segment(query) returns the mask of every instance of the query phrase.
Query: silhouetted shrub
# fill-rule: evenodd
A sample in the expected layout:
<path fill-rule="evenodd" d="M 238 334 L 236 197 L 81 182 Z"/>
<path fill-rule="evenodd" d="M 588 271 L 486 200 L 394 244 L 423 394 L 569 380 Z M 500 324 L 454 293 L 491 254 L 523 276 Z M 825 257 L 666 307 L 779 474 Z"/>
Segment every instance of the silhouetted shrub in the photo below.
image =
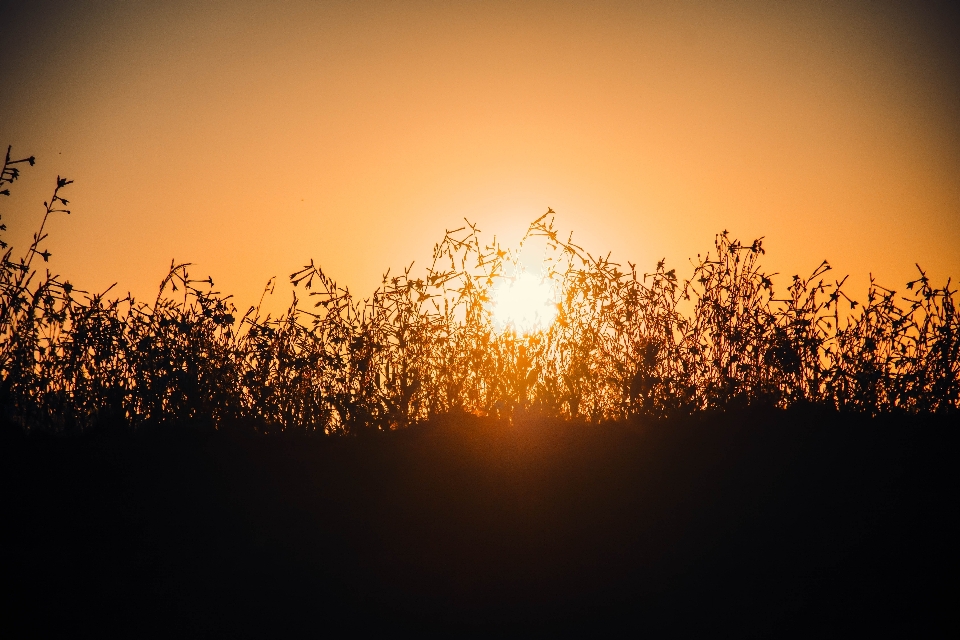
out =
<path fill-rule="evenodd" d="M 647 274 L 592 255 L 558 233 L 550 210 L 531 224 L 521 244 L 545 242 L 542 278 L 554 287 L 558 317 L 548 325 L 526 334 L 494 324 L 490 304 L 493 287 L 521 271 L 518 252 L 483 243 L 475 224 L 448 231 L 434 250 L 432 266 L 416 278 L 411 267 L 384 280 L 370 298 L 356 299 L 312 262 L 290 276 L 295 291 L 289 310 L 275 319 L 254 306 L 240 317 L 229 297 L 214 291 L 212 279 L 191 279 L 187 264 L 173 264 L 152 304 L 80 291 L 48 270 L 41 276 L 34 258 L 51 256 L 40 248 L 50 216 L 69 212 L 61 192 L 71 181 L 59 177 L 40 227 L 25 255 L 17 260 L 4 242 L 0 279 L 0 400 L 6 421 L 26 429 L 78 432 L 106 419 L 134 426 L 178 422 L 269 431 L 295 429 L 335 434 L 392 429 L 452 411 L 504 416 L 521 412 L 592 421 L 619 419 L 633 415 L 660 416 L 759 404 L 786 408 L 803 402 L 869 414 L 889 412 L 944 413 L 960 408 L 960 347 L 955 290 L 933 287 L 922 269 L 903 298 L 871 281 L 865 306 L 848 298 L 841 281 L 828 282 L 826 261 L 807 278 L 794 277 L 783 298 L 776 297 L 772 277 L 760 269 L 761 239 L 745 246 L 724 232 L 716 237 L 715 251 L 697 259 L 690 280 L 681 280 L 661 262 Z M 12 161 L 8 148 L 0 186 L 16 181 L 21 163 L 33 164 L 33 158 Z M 304 307 L 295 292 L 302 287 L 313 306 Z"/>

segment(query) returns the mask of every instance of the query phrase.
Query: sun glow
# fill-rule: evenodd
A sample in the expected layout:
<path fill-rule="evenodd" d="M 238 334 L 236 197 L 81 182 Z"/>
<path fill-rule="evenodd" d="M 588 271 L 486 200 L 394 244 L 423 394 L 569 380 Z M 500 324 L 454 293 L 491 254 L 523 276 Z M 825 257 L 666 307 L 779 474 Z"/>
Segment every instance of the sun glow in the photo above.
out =
<path fill-rule="evenodd" d="M 515 278 L 506 279 L 494 287 L 492 311 L 495 323 L 501 328 L 514 330 L 519 333 L 528 333 L 549 326 L 557 316 L 557 309 L 552 288 L 549 282 L 545 282 L 525 271 Z"/>

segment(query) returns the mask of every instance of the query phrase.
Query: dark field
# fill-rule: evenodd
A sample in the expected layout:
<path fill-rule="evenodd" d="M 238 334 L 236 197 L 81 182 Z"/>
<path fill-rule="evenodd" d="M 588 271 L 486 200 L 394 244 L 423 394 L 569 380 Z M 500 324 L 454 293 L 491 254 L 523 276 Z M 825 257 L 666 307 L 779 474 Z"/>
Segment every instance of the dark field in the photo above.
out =
<path fill-rule="evenodd" d="M 462 633 L 627 631 L 659 637 L 699 632 L 812 637 L 874 633 L 918 637 L 945 635 L 956 626 L 956 524 L 956 418 L 862 418 L 799 410 L 707 415 L 682 421 L 597 425 L 519 420 L 513 426 L 470 416 L 368 437 L 238 436 L 173 428 L 130 436 L 126 430 L 95 430 L 78 437 L 25 436 L 9 429 L 3 437 L 3 579 L 7 593 L 1 630 L 4 637 L 109 634 L 128 636 L 264 636 L 305 628 L 311 633 L 416 629 Z"/>

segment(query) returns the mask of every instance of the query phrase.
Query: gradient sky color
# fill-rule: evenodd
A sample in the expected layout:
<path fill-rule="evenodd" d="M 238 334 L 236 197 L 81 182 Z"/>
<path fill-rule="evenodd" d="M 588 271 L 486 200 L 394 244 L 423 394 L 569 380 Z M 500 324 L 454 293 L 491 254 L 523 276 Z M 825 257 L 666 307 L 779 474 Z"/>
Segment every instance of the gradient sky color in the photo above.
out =
<path fill-rule="evenodd" d="M 433 243 L 467 217 L 509 245 L 549 206 L 586 249 L 650 269 L 661 258 L 688 274 L 687 259 L 712 248 L 714 234 L 724 229 L 746 241 L 764 235 L 769 271 L 808 274 L 826 257 L 839 275 L 850 274 L 851 296 L 862 297 L 870 271 L 889 287 L 901 289 L 919 261 L 938 283 L 960 274 L 960 69 L 955 16 L 935 6 L 869 2 L 416 3 L 412 2 L 169 2 L 2 3 L 0 18 L 0 142 L 39 160 L 0 204 L 7 240 L 24 249 L 58 173 L 75 180 L 68 194 L 75 215 L 51 223 L 52 267 L 80 287 L 97 292 L 118 281 L 118 290 L 151 299 L 172 258 L 196 263 L 195 275 L 210 276 L 243 307 L 255 301 L 270 275 L 283 279 L 311 258 L 361 296 L 371 292 L 388 266 L 427 265 Z"/>

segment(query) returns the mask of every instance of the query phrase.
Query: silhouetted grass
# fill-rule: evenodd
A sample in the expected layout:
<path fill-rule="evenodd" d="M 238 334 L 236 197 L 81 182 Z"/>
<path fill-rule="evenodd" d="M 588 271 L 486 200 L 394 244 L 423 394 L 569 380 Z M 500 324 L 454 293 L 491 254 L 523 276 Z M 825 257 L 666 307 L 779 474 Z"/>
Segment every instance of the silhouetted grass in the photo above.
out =
<path fill-rule="evenodd" d="M 960 343 L 955 290 L 934 287 L 921 269 L 903 297 L 872 282 L 863 305 L 849 298 L 824 261 L 807 279 L 796 276 L 783 294 L 775 293 L 772 275 L 761 270 L 762 241 L 744 244 L 724 233 L 717 236 L 714 251 L 696 259 L 690 279 L 681 279 L 661 261 L 650 274 L 591 255 L 556 230 L 551 209 L 531 224 L 521 244 L 546 243 L 542 276 L 556 287 L 557 321 L 528 335 L 496 328 L 490 315 L 491 288 L 520 269 L 518 254 L 484 242 L 473 224 L 448 232 L 434 249 L 433 264 L 420 275 L 409 269 L 387 276 L 370 298 L 355 298 L 312 261 L 289 277 L 295 293 L 288 311 L 275 319 L 254 306 L 241 316 L 229 297 L 214 290 L 212 280 L 191 278 L 188 264 L 173 264 L 153 302 L 85 293 L 38 264 L 51 256 L 41 248 L 50 217 L 68 212 L 62 192 L 71 182 L 59 177 L 39 228 L 24 256 L 17 258 L 5 243 L 0 271 L 0 394 L 5 422 L 30 430 L 77 432 L 104 421 L 132 426 L 185 423 L 259 431 L 302 430 L 332 434 L 394 429 L 456 411 L 503 418 L 524 414 L 595 422 L 641 416 L 687 415 L 705 410 L 759 405 L 783 408 L 807 404 L 863 414 L 956 412 L 960 405 Z M 8 148 L 0 186 L 16 181 L 21 163 L 33 164 L 33 158 L 12 161 Z"/>

